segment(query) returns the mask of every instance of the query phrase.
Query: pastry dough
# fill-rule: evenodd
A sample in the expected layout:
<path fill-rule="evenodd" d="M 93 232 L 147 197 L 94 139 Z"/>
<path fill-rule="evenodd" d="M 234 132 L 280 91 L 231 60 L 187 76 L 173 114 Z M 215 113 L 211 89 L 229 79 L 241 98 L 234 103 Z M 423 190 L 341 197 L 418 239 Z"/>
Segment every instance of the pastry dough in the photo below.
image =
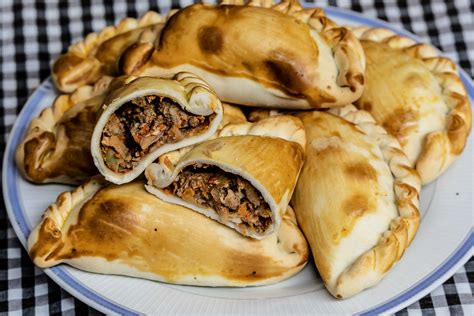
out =
<path fill-rule="evenodd" d="M 43 269 L 63 263 L 91 272 L 131 276 L 170 283 L 204 286 L 253 286 L 275 283 L 292 276 L 303 268 L 308 258 L 307 244 L 296 224 L 293 211 L 289 208 L 282 220 L 282 224 L 278 232 L 260 241 L 247 238 L 222 225 L 186 208 L 161 201 L 145 191 L 143 182 L 138 181 L 118 186 L 106 182 L 100 177 L 96 177 L 73 191 L 62 193 L 54 204 L 48 207 L 40 223 L 31 233 L 28 240 L 28 251 L 35 264 Z"/>
<path fill-rule="evenodd" d="M 103 29 L 101 32 L 88 34 L 85 39 L 69 47 L 68 52 L 60 56 L 53 65 L 51 71 L 53 80 L 57 88 L 61 91 L 67 93 L 71 93 L 81 86 L 93 84 L 103 75 L 116 76 L 118 75 L 117 69 L 120 56 L 128 47 L 141 43 L 147 43 L 157 37 L 163 26 L 164 17 L 155 12 L 151 11 L 145 14 L 140 19 L 128 18 L 123 19 L 117 26 L 109 26 Z"/>
<path fill-rule="evenodd" d="M 37 118 L 33 119 L 23 140 L 18 147 L 16 153 L 16 164 L 22 175 L 30 181 L 37 183 L 46 183 L 51 182 L 69 184 L 78 184 L 99 172 L 94 164 L 90 152 L 90 141 L 97 117 L 105 97 L 103 94 L 110 84 L 114 89 L 135 78 L 125 76 L 115 79 L 111 84 L 112 77 L 104 77 L 96 82 L 94 86 L 83 86 L 79 88 L 71 95 L 62 95 L 57 98 L 51 107 L 44 110 Z M 219 130 L 229 123 L 242 123 L 247 121 L 240 108 L 227 104 L 223 104 L 224 115 Z"/>
<path fill-rule="evenodd" d="M 463 151 L 471 128 L 471 108 L 467 93 L 452 61 L 445 57 L 441 57 L 436 49 L 426 44 L 418 44 L 412 40 L 385 29 L 360 27 L 353 30 L 360 39 L 367 58 L 366 85 L 362 96 L 357 102 L 358 107 L 371 113 L 379 124 L 383 125 L 389 133 L 397 137 L 410 161 L 419 173 L 423 184 L 431 182 L 446 170 Z"/>
<path fill-rule="evenodd" d="M 139 44 L 125 52 L 121 58 L 122 72 L 136 76 L 170 76 L 179 71 L 188 71 L 201 76 L 216 92 L 222 101 L 244 105 L 300 109 L 323 108 L 348 104 L 354 101 L 361 95 L 364 83 L 364 55 L 360 45 L 349 29 L 338 26 L 326 17 L 322 9 L 314 8 L 303 9 L 298 2 L 290 0 L 275 5 L 270 1 L 251 1 L 245 5 L 240 1 L 225 1 L 220 5 L 196 4 L 178 11 L 170 17 L 153 46 L 149 43 Z"/>
<path fill-rule="evenodd" d="M 204 141 L 215 133 L 222 119 L 223 113 L 221 102 L 204 81 L 192 74 L 182 72 L 175 75 L 173 79 L 164 79 L 152 77 L 142 77 L 134 80 L 107 95 L 104 105 L 93 132 L 91 143 L 91 151 L 95 164 L 100 172 L 107 180 L 117 184 L 121 184 L 131 181 L 141 174 L 147 166 L 164 153 Z"/>
<path fill-rule="evenodd" d="M 110 84 L 112 77 L 104 77 L 93 86 L 82 86 L 71 95 L 62 95 L 57 98 L 51 107 L 44 109 L 37 118 L 32 120 L 23 140 L 19 145 L 16 152 L 16 164 L 23 176 L 30 181 L 38 183 L 54 182 L 58 183 L 77 184 L 97 173 L 90 154 L 90 140 L 98 111 L 104 99 L 104 92 Z"/>
<path fill-rule="evenodd" d="M 239 124 L 247 122 L 246 116 L 244 114 L 240 108 L 240 107 L 226 103 L 222 103 L 223 107 L 223 110 L 224 114 L 221 122 L 219 126 L 219 130 L 220 130 L 224 127 L 229 124 Z"/>
<path fill-rule="evenodd" d="M 280 116 L 273 118 L 269 118 L 256 123 L 229 124 L 219 132 L 219 137 L 199 144 L 191 148 L 161 156 L 158 161 L 150 165 L 145 171 L 145 175 L 148 180 L 147 190 L 165 201 L 185 206 L 233 228 L 245 236 L 260 239 L 278 230 L 281 217 L 285 212 L 292 195 L 304 157 L 305 134 L 300 120 L 290 116 Z"/>
<path fill-rule="evenodd" d="M 379 126 L 375 125 L 373 118 L 367 112 L 358 111 L 353 105 L 331 110 L 332 114 L 321 112 L 308 112 L 298 115 L 304 123 L 307 138 L 306 161 L 302 169 L 291 203 L 295 210 L 298 222 L 310 245 L 319 272 L 328 290 L 337 298 L 346 298 L 378 283 L 381 279 L 400 258 L 416 234 L 419 223 L 419 203 L 420 179 L 401 150 L 398 141 Z"/>

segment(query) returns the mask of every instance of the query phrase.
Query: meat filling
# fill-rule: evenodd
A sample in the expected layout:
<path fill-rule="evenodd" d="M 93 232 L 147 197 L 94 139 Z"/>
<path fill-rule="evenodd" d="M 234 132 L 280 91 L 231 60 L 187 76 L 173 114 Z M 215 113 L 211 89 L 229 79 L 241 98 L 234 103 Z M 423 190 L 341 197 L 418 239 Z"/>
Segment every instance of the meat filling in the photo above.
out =
<path fill-rule="evenodd" d="M 195 115 L 185 111 L 176 103 L 169 98 L 152 95 L 136 98 L 123 105 L 114 113 L 110 117 L 104 128 L 101 140 L 101 150 L 106 166 L 116 172 L 123 173 L 134 168 L 139 162 L 143 156 L 165 144 L 178 142 L 184 138 L 205 132 L 208 128 L 214 114 L 210 116 Z"/>
<path fill-rule="evenodd" d="M 259 233 L 264 233 L 272 223 L 271 212 L 269 205 L 265 201 L 260 193 L 254 188 L 250 182 L 237 175 L 226 172 L 217 167 L 204 164 L 197 164 L 187 167 L 182 171 L 171 185 L 164 189 L 168 194 L 175 195 L 195 205 L 202 207 L 208 207 L 216 211 L 223 222 L 233 222 L 242 228 Z"/>

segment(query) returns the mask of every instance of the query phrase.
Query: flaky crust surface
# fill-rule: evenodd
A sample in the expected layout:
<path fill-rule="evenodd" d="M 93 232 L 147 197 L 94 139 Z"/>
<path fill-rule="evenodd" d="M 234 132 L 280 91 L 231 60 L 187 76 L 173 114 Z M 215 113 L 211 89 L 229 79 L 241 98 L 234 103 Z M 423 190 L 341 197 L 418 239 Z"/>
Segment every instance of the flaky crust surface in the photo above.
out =
<path fill-rule="evenodd" d="M 144 43 L 157 36 L 163 25 L 164 16 L 150 10 L 139 19 L 129 18 L 122 19 L 116 26 L 108 26 L 99 32 L 88 34 L 85 39 L 78 42 L 70 46 L 67 53 L 63 54 L 56 60 L 52 67 L 52 77 L 56 86 L 61 92 L 70 93 L 83 86 L 93 84 L 103 75 L 118 76 L 117 69 L 120 56 L 130 45 L 137 43 Z"/>
<path fill-rule="evenodd" d="M 216 91 L 222 101 L 245 105 L 299 109 L 322 108 L 347 104 L 357 99 L 362 92 L 364 81 L 364 69 L 365 63 L 363 51 L 354 35 L 346 28 L 338 26 L 324 15 L 323 10 L 314 8 L 305 9 L 296 1 L 283 1 L 277 5 L 269 1 L 251 1 L 247 3 L 240 1 L 226 1 L 217 6 L 197 4 L 178 11 L 168 19 L 153 48 L 148 44 L 138 45 L 133 49 L 129 50 L 121 57 L 122 71 L 127 74 L 168 76 L 177 71 L 190 71 L 203 77 Z"/>
<path fill-rule="evenodd" d="M 327 288 L 335 297 L 346 298 L 378 283 L 385 274 L 400 258 L 414 237 L 418 228 L 420 216 L 418 206 L 419 202 L 420 180 L 416 172 L 412 169 L 397 140 L 387 134 L 384 129 L 376 125 L 374 120 L 366 111 L 359 111 L 351 105 L 346 107 L 331 109 L 331 113 L 339 118 L 323 112 L 307 112 L 299 115 L 305 125 L 307 139 L 306 162 L 302 170 L 292 201 L 300 225 L 310 245 L 321 276 Z"/>
<path fill-rule="evenodd" d="M 358 106 L 372 113 L 379 123 L 387 126 L 390 132 L 399 138 L 405 151 L 420 175 L 423 184 L 427 184 L 435 179 L 447 169 L 463 151 L 471 129 L 472 117 L 470 101 L 464 86 L 457 73 L 456 66 L 450 59 L 440 56 L 438 51 L 430 45 L 417 43 L 409 38 L 398 35 L 389 30 L 378 28 L 357 27 L 353 28 L 353 32 L 361 41 L 366 50 L 367 57 L 369 57 L 371 43 L 377 43 L 382 48 L 405 53 L 415 59 L 434 78 L 436 93 L 422 98 L 423 92 L 418 91 L 410 92 L 421 94 L 407 99 L 403 99 L 403 90 L 415 86 L 427 90 L 425 79 L 414 73 L 406 78 L 412 80 L 398 84 L 398 82 L 388 82 L 388 86 L 394 89 L 400 108 L 390 108 L 387 102 L 388 95 L 384 94 L 381 98 L 386 101 L 381 104 L 368 95 L 369 91 L 375 95 L 384 91 L 376 86 L 371 90 L 371 75 L 372 69 L 378 70 L 368 62 L 367 71 L 367 84 L 366 91 L 358 102 Z M 418 111 L 416 102 L 430 104 L 433 98 L 440 98 L 439 103 L 444 104 L 445 110 L 441 113 L 439 125 L 423 132 L 423 126 L 433 125 L 432 119 L 427 117 L 430 111 L 440 111 L 433 107 Z M 411 149 L 409 143 L 413 137 L 421 137 L 420 144 Z M 392 74 L 380 74 L 386 80 L 390 80 Z M 415 102 L 412 104 L 404 104 L 403 102 Z"/>
<path fill-rule="evenodd" d="M 84 270 L 99 273 L 125 275 L 171 283 L 204 286 L 254 286 L 274 283 L 294 275 L 304 267 L 308 258 L 307 244 L 297 226 L 293 211 L 289 208 L 277 233 L 262 241 L 258 241 L 243 237 L 234 231 L 191 210 L 164 202 L 147 193 L 140 181 L 118 186 L 109 183 L 98 176 L 72 191 L 62 193 L 58 198 L 45 212 L 40 223 L 31 233 L 28 240 L 28 251 L 35 264 L 43 268 L 65 263 Z"/>

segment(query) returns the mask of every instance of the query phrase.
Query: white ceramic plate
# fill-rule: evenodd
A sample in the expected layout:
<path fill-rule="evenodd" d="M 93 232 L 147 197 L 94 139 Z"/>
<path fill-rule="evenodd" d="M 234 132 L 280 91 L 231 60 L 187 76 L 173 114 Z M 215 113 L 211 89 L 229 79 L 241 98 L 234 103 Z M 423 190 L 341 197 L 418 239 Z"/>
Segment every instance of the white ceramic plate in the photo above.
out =
<path fill-rule="evenodd" d="M 64 265 L 44 270 L 48 276 L 74 296 L 95 308 L 106 313 L 135 314 L 143 313 L 178 314 L 221 314 L 226 313 L 252 315 L 270 314 L 336 314 L 394 312 L 421 298 L 447 279 L 472 256 L 473 174 L 472 162 L 473 150 L 472 138 L 460 159 L 438 180 L 423 189 L 421 196 L 422 222 L 416 238 L 401 260 L 380 284 L 350 299 L 336 300 L 326 292 L 312 262 L 301 272 L 292 278 L 276 285 L 252 288 L 207 288 L 187 286 L 177 286 L 126 277 L 101 275 L 84 272 Z M 14 152 L 32 118 L 38 114 L 42 108 L 49 106 L 57 95 L 49 79 L 33 93 L 18 118 L 11 133 L 5 154 L 3 168 L 3 188 L 9 218 L 23 246 L 31 229 L 39 223 L 40 217 L 48 205 L 54 201 L 59 193 L 71 188 L 63 185 L 32 185 L 21 178 L 14 164 Z M 327 15 L 341 24 L 389 28 L 400 34 L 419 40 L 407 32 L 395 29 L 384 22 L 369 19 L 355 13 L 334 8 L 326 8 Z M 469 92 L 470 98 L 474 99 L 474 86 L 465 72 L 461 71 L 462 78 Z"/>

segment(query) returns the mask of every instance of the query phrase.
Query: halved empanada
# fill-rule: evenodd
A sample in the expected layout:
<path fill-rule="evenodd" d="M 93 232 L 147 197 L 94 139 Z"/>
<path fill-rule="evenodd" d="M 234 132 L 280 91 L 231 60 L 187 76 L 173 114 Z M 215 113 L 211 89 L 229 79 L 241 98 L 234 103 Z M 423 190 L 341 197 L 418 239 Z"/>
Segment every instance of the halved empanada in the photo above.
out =
<path fill-rule="evenodd" d="M 249 237 L 260 239 L 278 230 L 280 220 L 286 209 L 291 198 L 304 158 L 305 135 L 300 119 L 289 116 L 280 116 L 255 123 L 229 124 L 221 130 L 217 138 L 199 144 L 184 150 L 163 155 L 157 162 L 150 165 L 144 173 L 148 180 L 147 190 L 165 201 L 185 206 L 205 215 L 226 225 Z"/>
<path fill-rule="evenodd" d="M 60 56 L 53 65 L 51 73 L 56 86 L 60 91 L 69 93 L 84 85 L 94 84 L 102 75 L 117 76 L 118 61 L 122 53 L 133 44 L 150 42 L 156 38 L 164 25 L 165 18 L 153 11 L 149 11 L 139 19 L 129 18 L 125 18 L 116 26 L 109 26 L 97 33 L 91 33 L 83 40 L 69 47 L 68 52 Z"/>
<path fill-rule="evenodd" d="M 38 183 L 46 183 L 50 182 L 70 184 L 77 184 L 98 173 L 90 153 L 90 141 L 101 106 L 105 97 L 103 94 L 110 84 L 112 90 L 135 78 L 123 76 L 110 82 L 111 77 L 105 77 L 97 82 L 94 86 L 83 86 L 79 88 L 71 95 L 63 95 L 57 98 L 52 106 L 43 110 L 41 114 L 32 121 L 23 140 L 18 147 L 16 153 L 16 164 L 23 176 L 30 181 Z M 223 103 L 224 115 L 219 129 L 230 123 L 241 123 L 246 121 L 245 117 L 240 108 Z"/>
<path fill-rule="evenodd" d="M 471 128 L 471 108 L 467 93 L 452 61 L 445 57 L 441 57 L 436 49 L 426 44 L 419 44 L 408 38 L 400 36 L 386 29 L 375 29 L 360 27 L 353 30 L 360 39 L 367 58 L 366 85 L 362 96 L 357 102 L 357 106 L 371 113 L 379 124 L 383 125 L 390 134 L 397 137 L 412 166 L 414 166 L 420 175 L 423 185 L 431 182 L 444 172 L 463 151 Z"/>
<path fill-rule="evenodd" d="M 303 9 L 297 1 L 283 1 L 275 6 L 272 1 L 251 1 L 243 6 L 243 1 L 225 1 L 220 5 L 196 4 L 178 11 L 168 19 L 154 46 L 149 43 L 139 44 L 121 56 L 122 73 L 138 76 L 168 76 L 180 71 L 189 71 L 202 77 L 215 90 L 222 101 L 244 105 L 300 109 L 323 108 L 347 104 L 357 99 L 362 92 L 364 81 L 364 55 L 359 43 L 348 29 L 337 25 L 325 16 L 323 10 L 315 8 Z"/>
<path fill-rule="evenodd" d="M 19 145 L 16 152 L 16 164 L 23 176 L 30 181 L 38 183 L 56 182 L 61 183 L 79 183 L 93 175 L 97 174 L 97 170 L 94 165 L 90 153 L 90 140 L 100 106 L 104 99 L 104 92 L 109 87 L 112 77 L 104 77 L 93 86 L 82 86 L 71 95 L 61 95 L 54 102 L 52 106 L 43 110 L 38 117 L 32 120 L 23 140 Z"/>
<path fill-rule="evenodd" d="M 306 161 L 302 169 L 292 200 L 298 222 L 310 245 L 317 267 L 326 287 L 335 297 L 346 298 L 376 284 L 402 255 L 416 234 L 419 223 L 419 204 L 420 179 L 401 150 L 399 142 L 379 126 L 375 125 L 373 118 L 366 112 L 357 110 L 353 105 L 337 108 L 331 114 L 324 112 L 310 112 L 298 114 L 305 126 L 307 140 L 306 153 Z"/>
<path fill-rule="evenodd" d="M 145 168 L 162 154 L 206 140 L 216 132 L 222 119 L 223 112 L 221 103 L 215 94 L 204 81 L 192 74 L 181 72 L 171 79 L 165 79 L 153 77 L 143 77 L 133 80 L 120 88 L 110 92 L 106 98 L 92 135 L 91 150 L 95 165 L 106 179 L 117 184 L 129 182 L 141 174 Z"/>
<path fill-rule="evenodd" d="M 108 183 L 101 177 L 96 177 L 73 191 L 62 193 L 44 214 L 41 222 L 31 233 L 28 240 L 28 251 L 35 264 L 43 268 L 65 263 L 83 270 L 105 274 L 117 274 L 179 284 L 206 286 L 252 286 L 274 283 L 294 275 L 304 267 L 308 257 L 307 244 L 297 225 L 290 207 L 284 216 L 278 232 L 260 241 L 244 237 L 232 230 L 202 215 L 180 206 L 164 202 L 145 191 L 143 182 L 138 181 L 118 186 Z"/>

